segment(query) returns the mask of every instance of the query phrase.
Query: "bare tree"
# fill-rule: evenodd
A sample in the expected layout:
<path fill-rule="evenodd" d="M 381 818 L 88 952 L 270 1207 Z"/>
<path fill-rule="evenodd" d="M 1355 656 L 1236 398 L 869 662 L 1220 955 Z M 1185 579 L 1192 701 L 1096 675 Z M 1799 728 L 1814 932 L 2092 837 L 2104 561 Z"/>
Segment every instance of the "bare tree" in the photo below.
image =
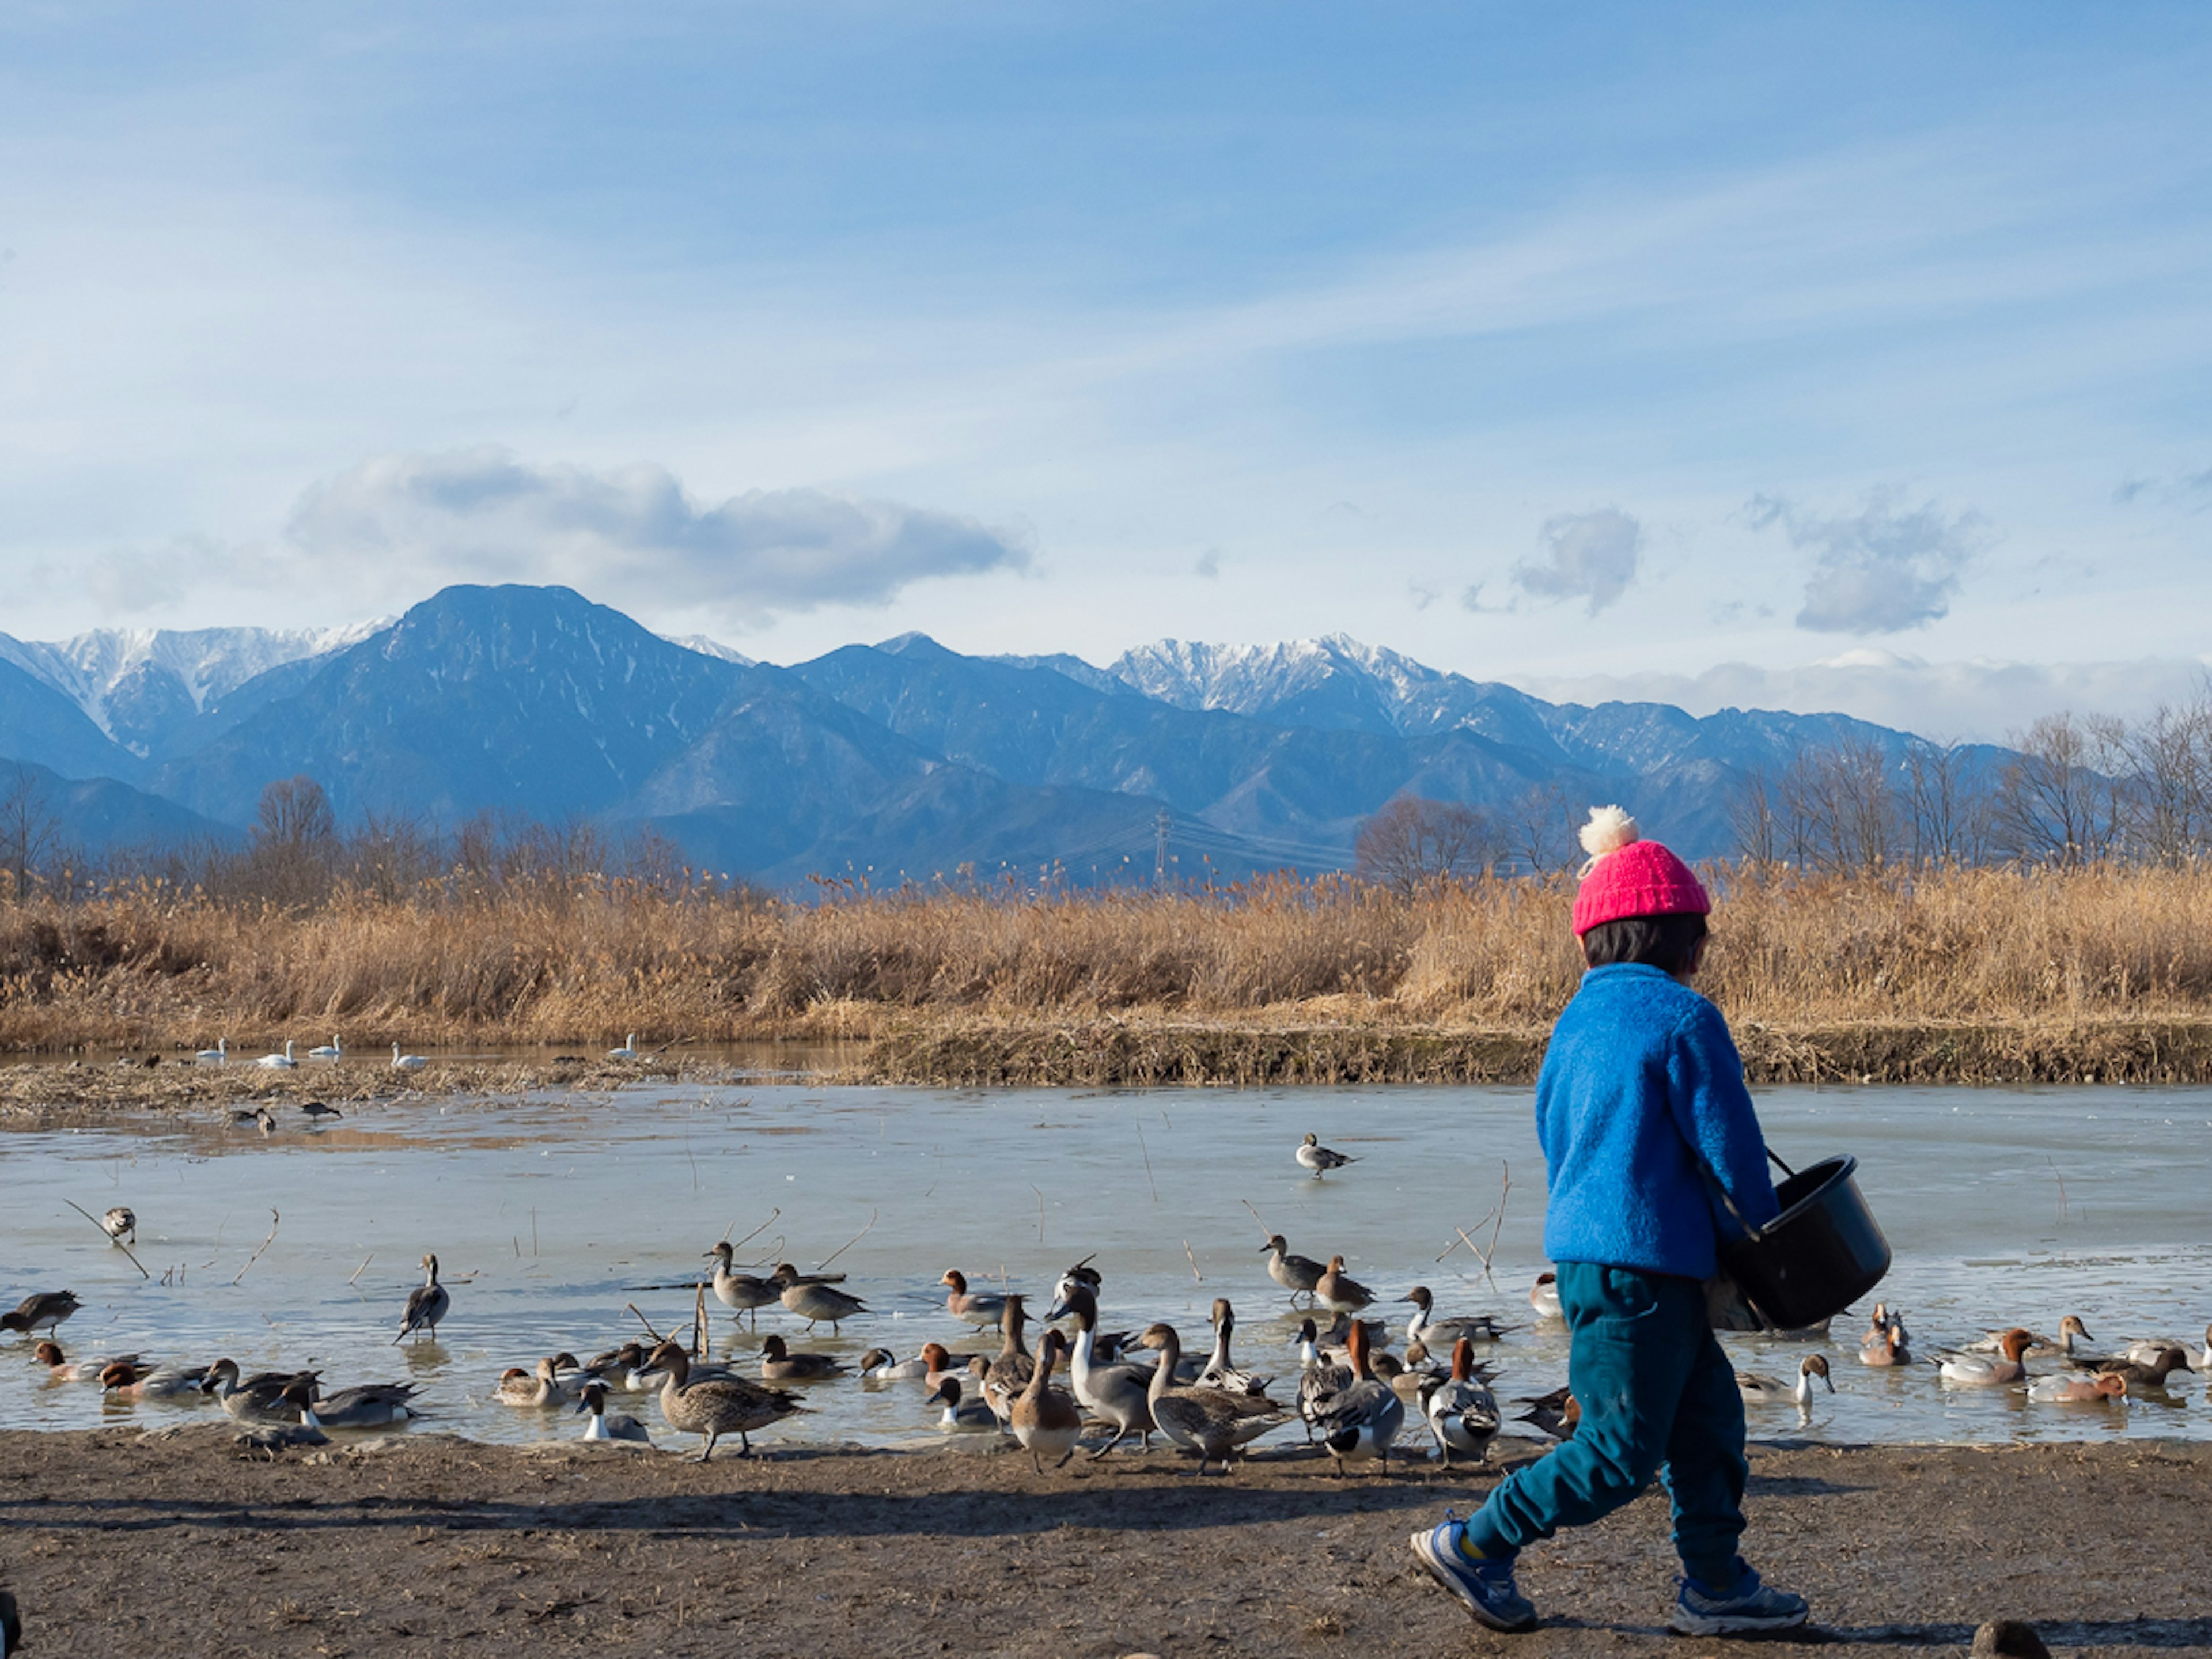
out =
<path fill-rule="evenodd" d="M 2063 713 L 2042 717 L 2010 741 L 2015 755 L 2000 771 L 1992 812 L 1994 837 L 2007 854 L 2021 860 L 2071 866 L 2103 860 L 2120 851 L 2126 794 L 2114 774 L 2124 763 L 2124 728 L 2116 720 Z"/>
<path fill-rule="evenodd" d="M 9 768 L 0 787 L 0 872 L 4 872 L 10 896 L 19 904 L 27 896 L 35 875 L 58 848 L 62 824 L 52 811 L 47 789 L 40 775 L 27 765 L 18 762 Z"/>
<path fill-rule="evenodd" d="M 1438 879 L 1474 874 L 1488 867 L 1499 854 L 1499 838 L 1487 817 L 1474 806 L 1401 795 L 1391 800 L 1361 827 L 1355 845 L 1356 868 L 1360 877 L 1407 894 Z"/>
<path fill-rule="evenodd" d="M 317 849 L 327 845 L 336 836 L 335 819 L 325 790 L 313 778 L 302 775 L 266 785 L 259 799 L 253 834 L 258 844 L 298 849 Z"/>
<path fill-rule="evenodd" d="M 2191 702 L 2178 709 L 2163 705 L 2126 737 L 2125 749 L 2129 764 L 2129 830 L 2135 856 L 2168 865 L 2184 863 L 2201 853 L 2212 832 L 2212 687 L 2207 687 Z"/>
<path fill-rule="evenodd" d="M 1773 783 L 1764 768 L 1753 768 L 1742 775 L 1729 795 L 1727 811 L 1738 857 L 1753 864 L 1773 864 L 1781 854 L 1780 816 Z"/>
<path fill-rule="evenodd" d="M 1778 799 L 1767 806 L 1769 841 L 1785 844 L 1799 866 L 1853 869 L 1872 868 L 1892 856 L 1898 839 L 1899 804 L 1889 758 L 1879 743 L 1848 736 L 1833 744 L 1799 750 L 1775 788 Z"/>
<path fill-rule="evenodd" d="M 1540 876 L 1577 861 L 1577 818 L 1565 788 L 1557 781 L 1531 787 L 1513 804 L 1504 837 L 1506 854 L 1523 864 L 1529 873 Z"/>
<path fill-rule="evenodd" d="M 1986 855 L 1989 838 L 1990 801 L 1985 771 L 1966 746 L 1954 743 L 1913 743 L 1905 757 L 1905 810 L 1911 856 L 1917 863 L 1975 863 Z"/>

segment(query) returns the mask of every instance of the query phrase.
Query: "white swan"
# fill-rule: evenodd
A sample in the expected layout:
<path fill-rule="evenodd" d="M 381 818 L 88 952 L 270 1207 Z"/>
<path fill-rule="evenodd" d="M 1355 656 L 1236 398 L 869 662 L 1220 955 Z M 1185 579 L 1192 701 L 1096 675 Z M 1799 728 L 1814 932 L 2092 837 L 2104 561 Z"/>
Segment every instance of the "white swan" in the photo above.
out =
<path fill-rule="evenodd" d="M 334 1034 L 329 1044 L 319 1046 L 310 1050 L 310 1057 L 321 1060 L 336 1060 L 343 1058 L 343 1050 L 339 1037 Z"/>
<path fill-rule="evenodd" d="M 219 1037 L 218 1043 L 215 1048 L 198 1051 L 195 1057 L 198 1063 L 227 1064 L 227 1037 Z"/>
<path fill-rule="evenodd" d="M 403 1054 L 400 1043 L 395 1042 L 392 1046 L 393 1058 L 392 1062 L 394 1068 L 407 1071 L 420 1070 L 429 1063 L 427 1056 Z"/>
<path fill-rule="evenodd" d="M 297 1063 L 293 1055 L 294 1042 L 287 1039 L 283 1054 L 272 1054 L 260 1057 L 256 1062 L 257 1066 L 268 1069 L 292 1069 L 296 1067 Z"/>
<path fill-rule="evenodd" d="M 617 1060 L 634 1060 L 639 1058 L 635 1045 L 635 1036 L 634 1032 L 628 1035 L 624 1046 L 607 1051 L 606 1059 Z"/>

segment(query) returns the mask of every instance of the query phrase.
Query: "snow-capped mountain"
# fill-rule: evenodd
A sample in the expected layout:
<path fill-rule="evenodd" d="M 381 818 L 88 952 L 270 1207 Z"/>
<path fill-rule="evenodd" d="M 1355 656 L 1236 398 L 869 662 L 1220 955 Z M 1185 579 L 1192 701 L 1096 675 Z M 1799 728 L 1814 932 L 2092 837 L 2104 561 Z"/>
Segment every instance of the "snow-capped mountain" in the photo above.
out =
<path fill-rule="evenodd" d="M 693 634 L 686 635 L 660 635 L 667 641 L 701 654 L 714 658 L 742 666 L 751 666 L 757 660 L 708 635 Z"/>
<path fill-rule="evenodd" d="M 68 697 L 109 737 L 143 758 L 222 696 L 271 668 L 336 651 L 387 629 L 391 617 L 333 629 L 291 630 L 236 628 L 196 629 L 99 629 L 59 642 L 22 641 L 0 633 L 0 655 Z"/>

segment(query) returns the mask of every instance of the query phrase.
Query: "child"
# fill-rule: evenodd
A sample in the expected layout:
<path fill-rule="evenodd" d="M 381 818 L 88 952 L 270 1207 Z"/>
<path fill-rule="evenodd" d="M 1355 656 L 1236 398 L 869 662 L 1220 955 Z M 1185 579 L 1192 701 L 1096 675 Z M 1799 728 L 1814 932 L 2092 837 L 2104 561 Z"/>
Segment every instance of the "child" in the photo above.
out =
<path fill-rule="evenodd" d="M 1759 1127 L 1723 1017 L 1687 985 L 1702 962 L 1711 902 L 1694 873 L 1662 844 L 1638 840 L 1635 822 L 1618 807 L 1595 809 L 1580 837 L 1590 857 L 1572 914 L 1589 970 L 1556 1026 L 1538 1080 L 1536 1115 L 1552 1188 L 1544 1237 L 1571 1335 L 1570 1383 L 1582 1416 L 1571 1440 L 1501 1481 L 1478 1514 L 1412 1536 L 1416 1558 L 1486 1626 L 1507 1632 L 1533 1628 L 1538 1615 L 1512 1580 L 1517 1551 L 1564 1526 L 1586 1525 L 1632 1500 L 1662 1470 L 1673 1507 L 1674 1545 L 1686 1570 L 1670 1626 L 1678 1633 L 1709 1636 L 1797 1627 L 1808 1615 L 1805 1599 L 1766 1587 L 1737 1553 L 1746 1479 L 1744 1413 L 1732 1366 L 1711 1331 L 1704 1281 L 1717 1276 L 1717 1242 L 1738 1231 L 1710 1190 L 1717 1179 L 1747 1224 L 1762 1225 L 1778 1214 Z"/>

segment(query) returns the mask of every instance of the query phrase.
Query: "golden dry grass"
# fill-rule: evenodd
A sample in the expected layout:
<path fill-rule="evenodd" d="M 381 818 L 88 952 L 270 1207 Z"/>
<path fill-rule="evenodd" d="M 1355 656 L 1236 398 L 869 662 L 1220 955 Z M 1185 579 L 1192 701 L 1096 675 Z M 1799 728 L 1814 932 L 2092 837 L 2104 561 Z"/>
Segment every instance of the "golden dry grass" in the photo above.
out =
<path fill-rule="evenodd" d="M 475 901 L 348 896 L 301 914 L 147 889 L 81 903 L 0 906 L 0 1048 L 52 1053 L 105 1047 L 188 1051 L 227 1036 L 237 1048 L 340 1030 L 361 1051 L 389 1042 L 593 1044 L 636 1030 L 642 1044 L 833 1036 L 1013 1034 L 1087 1026 L 1397 1033 L 1401 1048 L 1419 1033 L 1540 1036 L 1573 991 L 1579 969 L 1565 881 L 1485 880 L 1403 897 L 1349 880 L 1273 881 L 1218 894 L 859 894 L 815 905 L 749 902 L 602 882 L 518 884 Z M 1747 1054 L 1787 1069 L 1791 1044 L 1816 1034 L 1957 1028 L 2037 1031 L 2187 1025 L 2212 1017 L 2212 872 L 2113 868 L 2069 871 L 1943 870 L 1856 878 L 1720 871 L 1706 989 L 1744 1033 Z M 1394 1075 L 1476 1064 L 1436 1057 Z M 1213 1064 L 1193 1051 L 1172 1074 Z"/>

